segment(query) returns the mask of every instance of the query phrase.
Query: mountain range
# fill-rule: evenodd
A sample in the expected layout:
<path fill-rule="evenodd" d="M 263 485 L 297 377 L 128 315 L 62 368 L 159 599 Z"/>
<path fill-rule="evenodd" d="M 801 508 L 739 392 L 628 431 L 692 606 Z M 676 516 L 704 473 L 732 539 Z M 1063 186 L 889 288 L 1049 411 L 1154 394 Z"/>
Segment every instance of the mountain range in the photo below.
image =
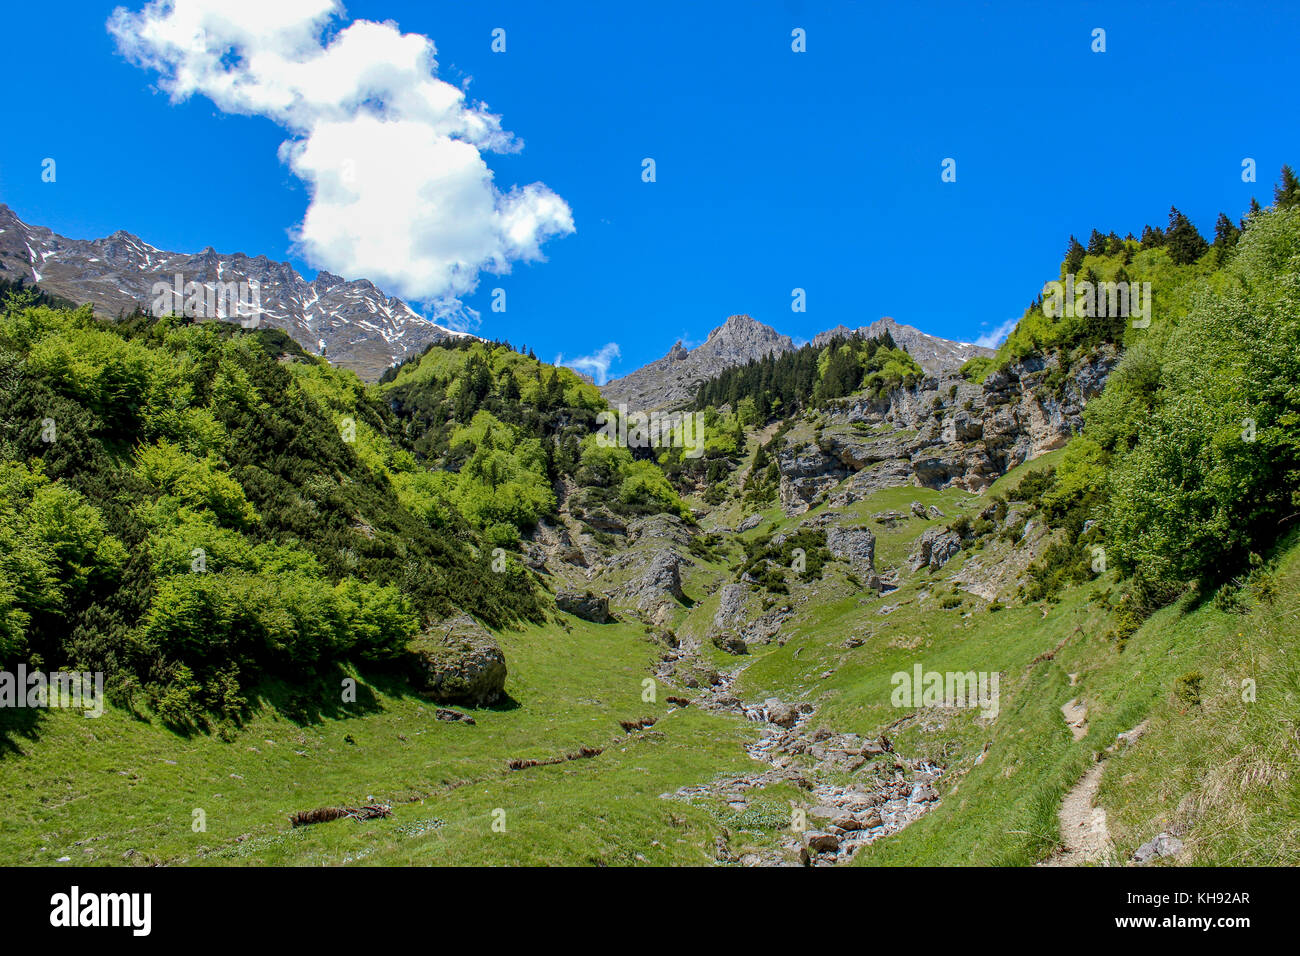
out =
<path fill-rule="evenodd" d="M 201 313 L 201 317 L 235 320 L 283 330 L 307 349 L 373 382 L 389 367 L 421 353 L 428 344 L 468 334 L 439 326 L 365 279 L 346 280 L 323 270 L 309 282 L 287 262 L 276 262 L 263 255 L 219 254 L 211 246 L 196 254 L 160 250 L 123 229 L 101 239 L 71 239 L 21 220 L 8 206 L 0 203 L 0 276 L 37 284 L 45 291 L 75 303 L 88 303 L 105 318 L 153 308 L 164 283 L 167 307 L 181 312 L 188 294 L 184 286 L 194 282 L 209 295 L 223 285 L 257 290 L 255 315 L 244 316 L 212 297 L 217 307 Z M 699 346 L 689 350 L 679 340 L 664 357 L 601 387 L 609 402 L 644 409 L 681 406 L 693 400 L 699 384 L 736 365 L 797 348 L 794 340 L 747 315 L 732 315 Z M 993 355 L 989 348 L 938 338 L 886 317 L 854 330 L 842 324 L 814 336 L 813 345 L 823 345 L 836 336 L 889 334 L 933 376 L 955 368 L 974 355 Z"/>
<path fill-rule="evenodd" d="M 465 334 L 436 325 L 365 279 L 346 280 L 324 271 L 309 282 L 287 262 L 276 262 L 263 255 L 218 254 L 211 246 L 197 254 L 162 251 L 123 229 L 98 240 L 67 239 L 49 229 L 24 223 L 8 206 L 0 203 L 0 276 L 35 283 L 45 291 L 79 304 L 90 303 L 97 314 L 110 317 L 150 308 L 156 300 L 155 285 L 164 282 L 169 288 L 194 282 L 209 290 L 231 283 L 257 289 L 258 315 L 249 317 L 249 323 L 281 329 L 313 353 L 324 353 L 333 363 L 353 370 L 365 380 L 374 381 L 388 367 L 420 352 L 430 343 Z M 234 318 L 223 313 L 208 317 Z M 174 303 L 178 312 L 184 302 Z"/>

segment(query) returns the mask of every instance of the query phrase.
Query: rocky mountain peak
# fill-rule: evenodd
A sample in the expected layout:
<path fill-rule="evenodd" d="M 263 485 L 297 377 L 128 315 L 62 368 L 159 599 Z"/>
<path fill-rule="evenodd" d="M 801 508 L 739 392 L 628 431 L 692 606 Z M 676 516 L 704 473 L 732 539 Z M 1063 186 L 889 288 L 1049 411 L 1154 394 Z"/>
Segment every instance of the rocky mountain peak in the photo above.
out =
<path fill-rule="evenodd" d="M 635 410 L 680 407 L 692 401 L 700 384 L 732 366 L 794 349 L 793 340 L 748 315 L 735 313 L 710 332 L 706 342 L 694 349 L 687 351 L 679 340 L 666 356 L 628 375 L 611 381 L 602 388 L 603 395 L 613 404 L 622 403 Z"/>
<path fill-rule="evenodd" d="M 707 340 L 711 341 L 720 336 L 733 336 L 752 334 L 759 330 L 774 331 L 746 314 L 735 314 L 728 317 L 723 324 L 712 330 L 709 334 Z"/>
<path fill-rule="evenodd" d="M 684 406 L 693 400 L 700 384 L 716 376 L 728 368 L 773 354 L 780 354 L 795 349 L 794 340 L 747 314 L 732 315 L 710 332 L 705 342 L 695 349 L 687 351 L 679 340 L 665 357 L 623 377 L 612 380 L 601 389 L 612 404 L 624 403 L 631 409 L 644 410 Z M 857 330 L 841 324 L 816 335 L 811 344 L 821 347 L 836 338 L 847 338 L 855 333 L 867 337 L 879 336 L 887 332 L 899 346 L 907 350 L 928 373 L 935 376 L 954 371 L 974 355 L 994 355 L 993 350 L 967 343 L 956 342 L 930 335 L 887 316 Z"/>

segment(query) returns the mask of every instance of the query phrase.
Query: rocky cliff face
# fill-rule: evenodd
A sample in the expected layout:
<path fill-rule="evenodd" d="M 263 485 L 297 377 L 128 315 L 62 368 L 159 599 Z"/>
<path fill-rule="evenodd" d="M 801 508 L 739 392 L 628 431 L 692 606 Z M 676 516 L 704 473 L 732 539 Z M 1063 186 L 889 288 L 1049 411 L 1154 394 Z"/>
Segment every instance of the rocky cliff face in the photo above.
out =
<path fill-rule="evenodd" d="M 793 340 L 746 315 L 733 315 L 711 332 L 706 343 L 688 351 L 678 341 L 665 357 L 621 378 L 612 380 L 602 387 L 602 393 L 612 405 L 625 404 L 631 410 L 642 411 L 683 406 L 693 401 L 699 386 L 728 368 L 775 353 L 779 354 L 794 349 Z"/>
<path fill-rule="evenodd" d="M 1099 393 L 1119 357 L 1113 347 L 1105 346 L 1067 370 L 1060 370 L 1057 357 L 1032 356 L 990 375 L 980 386 L 953 375 L 929 378 L 910 389 L 899 389 L 878 400 L 855 396 L 835 402 L 823 415 L 821 428 L 790 430 L 778 455 L 781 504 L 787 514 L 797 514 L 829 497 L 833 505 L 851 504 L 882 488 L 912 485 L 939 488 L 957 486 L 977 493 L 1011 468 L 1061 446 L 1083 427 L 1082 411 L 1087 401 Z"/>
<path fill-rule="evenodd" d="M 153 311 L 159 282 L 175 291 L 178 275 L 182 291 L 188 282 L 203 286 L 201 318 L 282 329 L 311 353 L 323 353 L 334 363 L 354 370 L 364 379 L 374 381 L 389 366 L 423 350 L 429 343 L 460 335 L 426 320 L 400 300 L 385 294 L 366 279 L 346 280 L 323 271 L 310 283 L 286 262 L 274 262 L 265 256 L 223 255 L 210 248 L 196 254 L 165 252 L 122 230 L 98 240 L 67 239 L 43 227 L 25 224 L 6 206 L 0 203 L 0 275 L 39 284 L 43 290 L 77 303 L 89 303 L 100 316 L 113 317 L 140 308 Z M 239 301 L 217 293 L 227 289 L 253 288 L 257 289 L 257 308 L 241 310 Z M 168 297 L 168 307 L 180 314 L 188 292 Z"/>

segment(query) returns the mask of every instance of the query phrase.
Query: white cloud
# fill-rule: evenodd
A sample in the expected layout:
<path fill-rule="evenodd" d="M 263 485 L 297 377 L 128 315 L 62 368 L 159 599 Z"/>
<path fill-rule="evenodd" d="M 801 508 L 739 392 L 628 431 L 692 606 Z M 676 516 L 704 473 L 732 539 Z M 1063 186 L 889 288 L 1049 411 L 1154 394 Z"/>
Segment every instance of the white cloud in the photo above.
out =
<path fill-rule="evenodd" d="M 133 63 L 160 73 L 160 85 L 176 102 L 202 94 L 226 112 L 268 117 L 291 132 L 279 156 L 309 187 L 311 203 L 291 237 L 311 265 L 352 278 L 365 277 L 408 299 L 429 304 L 440 317 L 464 315 L 459 299 L 475 290 L 480 272 L 507 273 L 513 262 L 540 260 L 545 239 L 574 232 L 572 213 L 565 201 L 542 183 L 498 190 L 483 153 L 517 152 L 523 146 L 482 103 L 468 103 L 462 90 L 436 77 L 436 48 L 427 36 L 401 33 L 394 23 L 356 20 L 338 29 L 345 12 L 338 0 L 155 0 L 136 13 L 118 7 L 107 22 L 121 52 Z"/>
<path fill-rule="evenodd" d="M 565 360 L 562 354 L 557 356 L 552 364 L 572 368 L 586 373 L 592 376 L 597 385 L 604 385 L 608 380 L 609 370 L 614 361 L 621 357 L 621 351 L 618 343 L 608 343 L 590 355 Z"/>
<path fill-rule="evenodd" d="M 981 335 L 974 343 L 979 346 L 989 348 L 997 348 L 1006 338 L 1019 322 L 1019 318 L 1010 318 L 996 328 Z"/>

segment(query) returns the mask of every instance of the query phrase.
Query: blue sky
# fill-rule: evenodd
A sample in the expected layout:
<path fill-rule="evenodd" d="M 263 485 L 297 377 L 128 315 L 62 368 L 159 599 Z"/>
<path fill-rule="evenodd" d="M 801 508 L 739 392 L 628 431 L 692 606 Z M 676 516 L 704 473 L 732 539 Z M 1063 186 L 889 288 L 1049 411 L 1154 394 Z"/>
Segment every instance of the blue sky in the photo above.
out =
<path fill-rule="evenodd" d="M 662 355 L 678 337 L 695 344 L 730 314 L 743 311 L 801 340 L 835 324 L 860 325 L 886 314 L 937 335 L 972 341 L 1019 314 L 1057 268 L 1070 232 L 1085 240 L 1091 228 L 1139 233 L 1144 223 L 1163 224 L 1175 203 L 1209 236 L 1220 209 L 1238 218 L 1254 194 L 1267 204 L 1281 163 L 1300 164 L 1300 132 L 1294 90 L 1300 35 L 1300 3 L 897 4 L 869 3 L 451 3 L 368 0 L 348 4 L 334 31 L 354 20 L 390 21 L 437 44 L 438 78 L 465 90 L 526 145 L 519 152 L 483 152 L 499 190 L 541 182 L 572 214 L 573 231 L 539 242 L 546 261 L 514 261 L 510 275 L 483 275 L 462 302 L 482 315 L 478 332 L 568 360 L 618 344 L 609 375 L 620 375 Z M 314 275 L 318 266 L 290 237 L 311 203 L 308 185 L 281 158 L 280 145 L 295 136 L 280 117 L 226 113 L 201 93 L 177 104 L 156 89 L 159 73 L 128 62 L 105 25 L 116 3 L 13 5 L 5 13 L 0 195 L 24 219 L 73 237 L 98 237 L 123 227 L 161 248 L 266 254 Z M 940 164 L 948 156 L 957 161 L 957 182 L 941 183 Z M 1257 160 L 1259 183 L 1241 182 L 1244 157 Z M 791 289 L 806 289 L 807 312 L 791 312 Z M 45 156 L 58 161 L 56 183 L 40 181 Z M 491 290 L 506 289 L 507 311 L 491 311 Z M 1095 27 L 1106 29 L 1106 53 L 1090 51 Z M 790 50 L 795 27 L 806 30 L 807 53 Z M 506 29 L 506 53 L 490 50 L 494 28 Z M 655 159 L 657 182 L 641 181 L 645 157 Z"/>

